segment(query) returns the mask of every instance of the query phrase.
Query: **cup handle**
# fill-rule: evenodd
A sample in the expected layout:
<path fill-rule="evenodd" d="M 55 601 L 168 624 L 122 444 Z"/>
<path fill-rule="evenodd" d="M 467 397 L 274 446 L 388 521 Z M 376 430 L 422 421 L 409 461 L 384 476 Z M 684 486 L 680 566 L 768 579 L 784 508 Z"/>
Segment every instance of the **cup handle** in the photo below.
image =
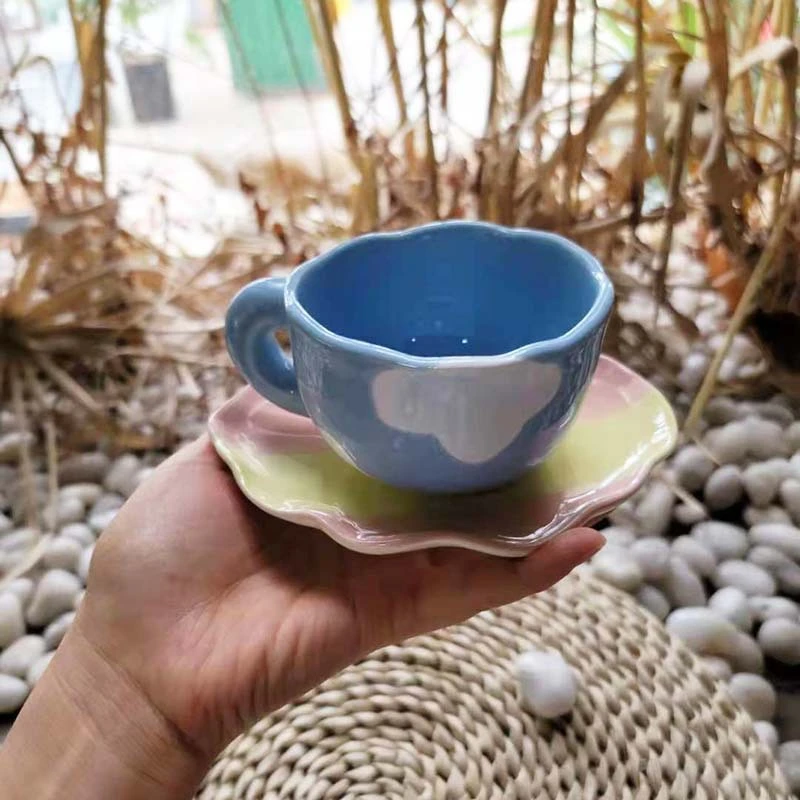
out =
<path fill-rule="evenodd" d="M 257 392 L 279 406 L 293 413 L 308 416 L 299 392 L 293 361 L 284 353 L 274 335 L 276 330 L 286 326 L 287 321 L 284 296 L 286 278 L 270 278 L 253 282 L 242 289 L 234 298 L 226 313 L 226 336 L 228 349 L 232 359 L 241 373 Z"/>

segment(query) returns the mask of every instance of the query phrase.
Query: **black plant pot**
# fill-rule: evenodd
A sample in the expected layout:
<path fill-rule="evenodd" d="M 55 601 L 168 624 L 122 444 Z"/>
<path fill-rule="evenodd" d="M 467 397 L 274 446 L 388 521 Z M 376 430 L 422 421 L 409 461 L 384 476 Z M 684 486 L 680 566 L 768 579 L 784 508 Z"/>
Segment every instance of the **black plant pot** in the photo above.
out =
<path fill-rule="evenodd" d="M 124 67 L 135 118 L 137 122 L 144 123 L 167 121 L 175 119 L 175 109 L 166 59 L 158 57 L 151 59 L 125 63 Z"/>

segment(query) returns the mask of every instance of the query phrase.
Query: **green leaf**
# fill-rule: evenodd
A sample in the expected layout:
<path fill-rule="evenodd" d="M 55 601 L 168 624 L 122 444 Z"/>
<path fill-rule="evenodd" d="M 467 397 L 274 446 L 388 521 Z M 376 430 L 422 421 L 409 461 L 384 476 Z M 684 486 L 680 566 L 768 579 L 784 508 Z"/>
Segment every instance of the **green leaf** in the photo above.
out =
<path fill-rule="evenodd" d="M 633 32 L 625 29 L 612 17 L 604 12 L 606 10 L 601 8 L 598 18 L 598 28 L 602 31 L 611 35 L 622 47 L 622 54 L 631 57 L 635 50 L 635 38 Z"/>
<path fill-rule="evenodd" d="M 141 18 L 146 15 L 158 9 L 161 4 L 160 0 L 122 0 L 119 3 L 120 16 L 124 24 L 130 28 L 138 29 Z"/>
<path fill-rule="evenodd" d="M 509 28 L 502 31 L 502 36 L 505 38 L 528 37 L 532 35 L 532 27 L 528 25 L 529 26 L 522 26 L 514 28 Z"/>
<path fill-rule="evenodd" d="M 679 7 L 679 13 L 681 33 L 676 33 L 676 38 L 681 47 L 693 58 L 697 48 L 698 39 L 700 35 L 700 30 L 699 19 L 697 11 L 696 3 L 691 0 L 681 0 Z"/>
<path fill-rule="evenodd" d="M 205 59 L 210 62 L 212 61 L 211 53 L 207 45 L 205 40 L 197 30 L 190 28 L 186 30 L 186 41 L 188 45 L 202 54 Z"/>

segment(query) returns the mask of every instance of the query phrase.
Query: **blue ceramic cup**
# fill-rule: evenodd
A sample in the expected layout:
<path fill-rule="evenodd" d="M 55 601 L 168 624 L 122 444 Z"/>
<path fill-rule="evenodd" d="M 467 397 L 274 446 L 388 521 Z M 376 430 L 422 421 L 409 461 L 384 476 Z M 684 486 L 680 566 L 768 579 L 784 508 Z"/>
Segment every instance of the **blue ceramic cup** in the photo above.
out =
<path fill-rule="evenodd" d="M 463 492 L 489 489 L 511 481 L 548 454 L 573 419 L 598 362 L 604 330 L 613 300 L 613 288 L 599 263 L 580 247 L 556 235 L 530 230 L 513 230 L 482 223 L 447 221 L 397 233 L 367 235 L 348 242 L 302 265 L 288 278 L 263 279 L 246 286 L 232 301 L 226 320 L 227 346 L 237 367 L 257 392 L 284 409 L 311 417 L 338 455 L 365 473 L 394 486 L 433 492 Z M 291 359 L 280 349 L 273 332 L 288 328 L 292 347 Z"/>

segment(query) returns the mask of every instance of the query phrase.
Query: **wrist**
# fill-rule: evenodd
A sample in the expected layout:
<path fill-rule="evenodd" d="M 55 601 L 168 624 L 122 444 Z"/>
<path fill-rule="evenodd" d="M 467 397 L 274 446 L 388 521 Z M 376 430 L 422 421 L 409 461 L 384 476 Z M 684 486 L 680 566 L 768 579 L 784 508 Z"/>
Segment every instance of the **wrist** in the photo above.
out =
<path fill-rule="evenodd" d="M 153 706 L 136 684 L 86 639 L 76 624 L 63 642 L 55 658 L 25 705 L 0 752 L 0 784 L 11 787 L 9 798 L 35 797 L 39 798 L 64 797 L 66 786 L 76 796 L 90 800 L 113 797 L 117 800 L 150 800 L 191 798 L 209 765 L 207 758 L 195 750 Z"/>

